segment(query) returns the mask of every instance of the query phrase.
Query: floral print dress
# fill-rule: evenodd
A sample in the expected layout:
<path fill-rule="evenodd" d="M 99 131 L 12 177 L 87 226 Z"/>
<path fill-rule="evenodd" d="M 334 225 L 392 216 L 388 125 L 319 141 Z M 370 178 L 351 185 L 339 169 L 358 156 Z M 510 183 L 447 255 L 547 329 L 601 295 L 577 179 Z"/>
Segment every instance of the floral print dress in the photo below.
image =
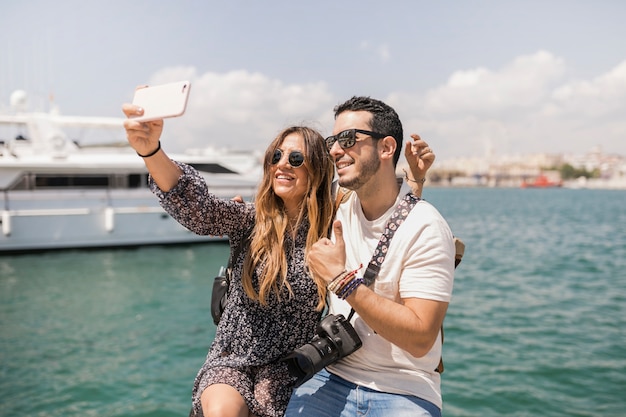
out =
<path fill-rule="evenodd" d="M 305 270 L 304 250 L 309 225 L 306 219 L 300 226 L 294 239 L 290 234 L 285 236 L 286 257 L 288 266 L 288 281 L 293 293 L 290 297 L 285 288 L 279 301 L 275 295 L 271 295 L 266 306 L 250 299 L 243 290 L 241 278 L 245 249 L 233 263 L 233 270 L 227 304 L 205 361 L 196 378 L 193 389 L 193 412 L 197 416 L 202 416 L 200 397 L 205 388 L 214 383 L 225 383 L 237 389 L 244 398 L 251 412 L 258 416 L 282 416 L 289 400 L 295 380 L 289 375 L 286 364 L 279 360 L 292 351 L 310 341 L 320 318 L 320 312 L 316 311 L 317 299 L 317 286 Z M 203 177 L 192 167 L 178 162 L 184 173 L 176 186 L 168 192 L 162 192 L 150 178 L 150 187 L 158 197 L 163 208 L 182 225 L 195 233 L 205 235 L 229 235 L 231 252 L 251 229 L 255 219 L 254 204 L 244 204 L 219 198 L 210 193 Z M 258 267 L 253 276 L 253 283 L 258 290 Z"/>

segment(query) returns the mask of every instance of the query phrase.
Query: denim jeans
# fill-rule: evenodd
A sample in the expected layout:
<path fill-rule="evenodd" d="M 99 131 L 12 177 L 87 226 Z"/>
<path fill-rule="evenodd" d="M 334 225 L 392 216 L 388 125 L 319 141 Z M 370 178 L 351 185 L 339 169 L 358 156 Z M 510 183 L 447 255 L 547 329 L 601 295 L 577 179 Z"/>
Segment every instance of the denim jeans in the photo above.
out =
<path fill-rule="evenodd" d="M 430 402 L 414 396 L 385 393 L 358 386 L 332 374 L 323 369 L 312 378 L 294 391 L 285 414 L 286 417 L 302 416 L 313 417 L 355 417 L 359 416 L 376 417 L 441 417 L 441 410 Z"/>

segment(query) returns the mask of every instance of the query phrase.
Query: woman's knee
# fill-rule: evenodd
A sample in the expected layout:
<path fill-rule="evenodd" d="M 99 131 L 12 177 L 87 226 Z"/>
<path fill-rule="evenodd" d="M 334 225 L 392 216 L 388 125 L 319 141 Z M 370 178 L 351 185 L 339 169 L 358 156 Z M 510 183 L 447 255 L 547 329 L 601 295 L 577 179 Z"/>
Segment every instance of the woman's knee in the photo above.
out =
<path fill-rule="evenodd" d="M 201 395 L 201 404 L 204 417 L 249 417 L 249 411 L 244 399 L 236 389 L 229 385 L 225 384 L 214 384 L 206 388 Z"/>

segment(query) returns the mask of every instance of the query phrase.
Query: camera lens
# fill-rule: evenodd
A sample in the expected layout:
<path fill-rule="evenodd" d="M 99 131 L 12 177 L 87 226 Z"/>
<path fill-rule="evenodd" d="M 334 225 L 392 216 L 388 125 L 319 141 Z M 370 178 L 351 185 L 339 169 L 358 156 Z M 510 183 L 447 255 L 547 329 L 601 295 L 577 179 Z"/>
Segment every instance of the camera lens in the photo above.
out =
<path fill-rule="evenodd" d="M 312 375 L 316 373 L 315 364 L 321 362 L 321 357 L 318 351 L 311 344 L 307 344 L 292 353 L 289 357 L 287 361 L 290 372 L 293 376 L 303 377 L 308 375 Z"/>
<path fill-rule="evenodd" d="M 311 342 L 293 351 L 285 360 L 288 366 L 290 374 L 298 378 L 297 386 L 309 378 L 339 357 L 339 353 L 337 349 L 329 343 L 327 338 L 315 338 Z"/>
<path fill-rule="evenodd" d="M 297 378 L 296 387 L 300 385 L 326 366 L 333 363 L 339 359 L 350 354 L 361 347 L 362 343 L 358 335 L 352 326 L 345 319 L 342 315 L 329 315 L 322 320 L 318 325 L 316 333 L 311 342 L 295 350 L 282 360 L 287 363 L 290 374 Z"/>

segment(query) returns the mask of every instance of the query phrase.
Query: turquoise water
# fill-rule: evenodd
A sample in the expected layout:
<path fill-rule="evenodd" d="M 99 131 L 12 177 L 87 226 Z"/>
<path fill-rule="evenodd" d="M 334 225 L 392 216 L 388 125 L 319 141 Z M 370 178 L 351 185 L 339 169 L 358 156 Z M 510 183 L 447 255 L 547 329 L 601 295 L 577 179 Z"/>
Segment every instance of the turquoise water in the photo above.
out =
<path fill-rule="evenodd" d="M 465 258 L 457 270 L 453 300 L 445 324 L 443 391 L 445 416 L 626 416 L 626 192 L 588 190 L 428 189 L 424 195 L 444 213 L 455 233 L 467 243 Z M 40 254 L 0 256 L 0 416 L 187 416 L 192 382 L 215 332 L 208 309 L 213 275 L 228 256 L 228 246 L 217 244 L 113 250 L 48 252 Z"/>

